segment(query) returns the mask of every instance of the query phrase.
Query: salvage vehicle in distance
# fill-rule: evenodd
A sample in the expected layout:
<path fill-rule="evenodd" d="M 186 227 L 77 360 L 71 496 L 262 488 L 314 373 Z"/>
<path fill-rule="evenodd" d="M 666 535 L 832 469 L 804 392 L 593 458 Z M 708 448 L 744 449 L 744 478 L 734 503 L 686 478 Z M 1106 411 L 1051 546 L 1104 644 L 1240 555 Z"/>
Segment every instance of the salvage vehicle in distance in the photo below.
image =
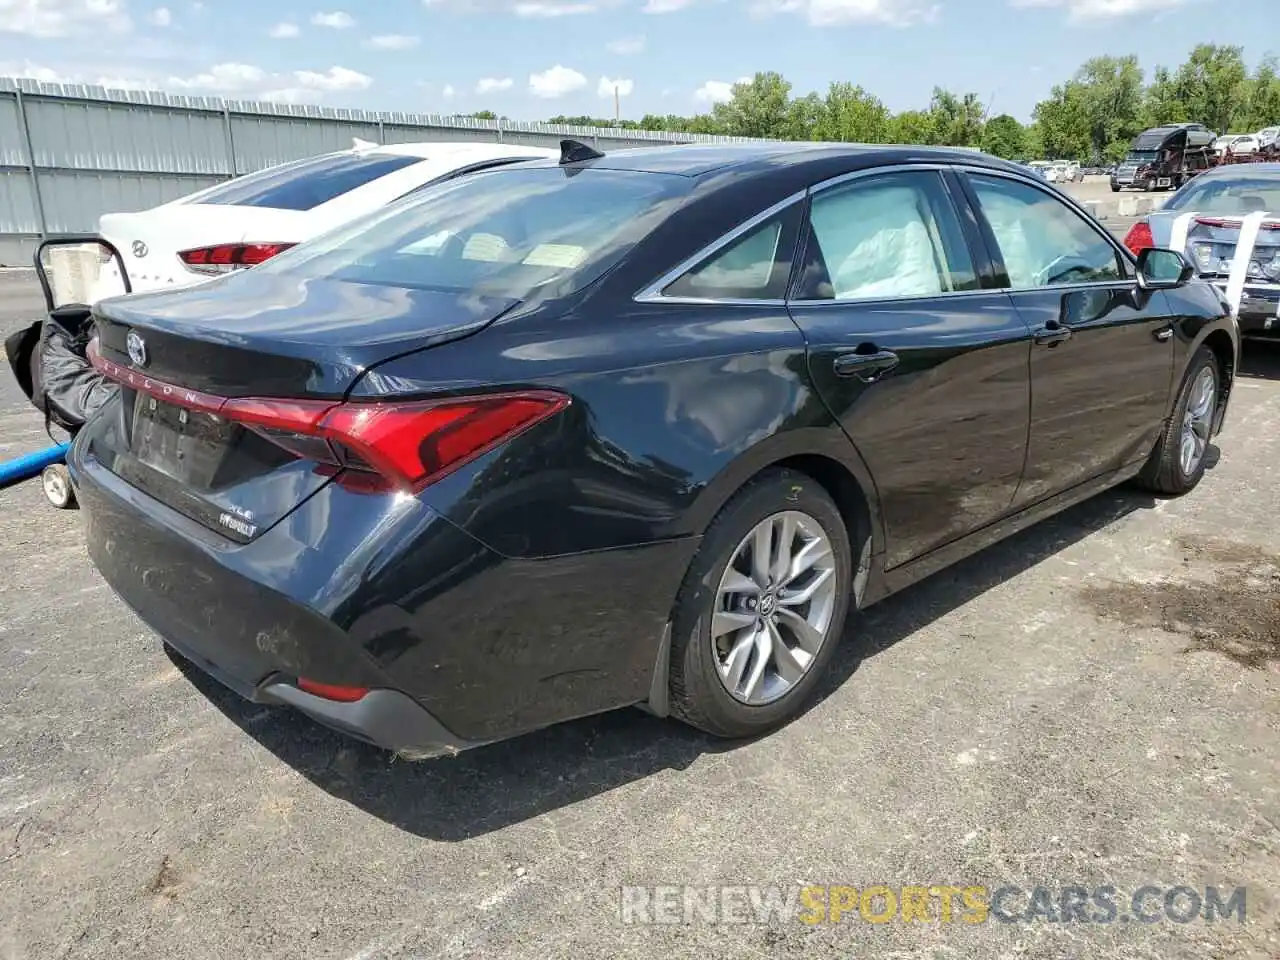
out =
<path fill-rule="evenodd" d="M 429 142 L 382 145 L 359 141 L 351 148 L 276 165 L 231 179 L 142 212 L 108 213 L 99 218 L 98 233 L 118 250 L 134 292 L 193 285 L 226 272 L 253 266 L 302 241 L 330 230 L 426 185 L 512 162 L 557 156 L 557 150 L 501 143 L 465 142 Z M 109 275 L 115 268 L 109 264 L 97 287 L 101 296 L 112 295 L 120 290 L 120 279 Z"/>
<path fill-rule="evenodd" d="M 1135 138 L 1124 160 L 1119 163 L 1109 182 L 1113 193 L 1128 188 L 1137 188 L 1145 191 L 1175 189 L 1213 164 L 1213 146 L 1217 136 L 1202 123 L 1178 123 L 1146 130 Z"/>
<path fill-rule="evenodd" d="M 1200 276 L 1226 292 L 1245 219 L 1252 214 L 1270 214 L 1260 222 L 1244 275 L 1237 320 L 1243 336 L 1272 338 L 1280 335 L 1280 162 L 1221 166 L 1201 175 L 1178 191 L 1158 210 L 1136 222 L 1125 237 L 1125 245 L 1136 254 L 1150 247 L 1166 247 L 1173 243 L 1174 226 L 1180 217 L 1192 215 L 1181 251 Z"/>
<path fill-rule="evenodd" d="M 330 726 L 414 758 L 451 752 L 600 711 L 637 704 L 727 738 L 767 733 L 804 710 L 854 612 L 1023 527 L 1127 479 L 1174 496 L 1200 483 L 1209 439 L 1221 429 L 1238 360 L 1238 337 L 1218 294 L 1171 251 L 1128 252 L 1077 204 L 1021 167 L 967 150 L 783 143 L 656 147 L 608 154 L 565 140 L 560 160 L 513 165 L 429 190 L 248 270 L 178 294 L 154 293 L 98 303 L 94 364 L 122 386 L 120 399 L 83 429 L 67 458 L 87 523 L 88 553 L 113 589 L 179 654 L 253 701 L 289 705 Z"/>

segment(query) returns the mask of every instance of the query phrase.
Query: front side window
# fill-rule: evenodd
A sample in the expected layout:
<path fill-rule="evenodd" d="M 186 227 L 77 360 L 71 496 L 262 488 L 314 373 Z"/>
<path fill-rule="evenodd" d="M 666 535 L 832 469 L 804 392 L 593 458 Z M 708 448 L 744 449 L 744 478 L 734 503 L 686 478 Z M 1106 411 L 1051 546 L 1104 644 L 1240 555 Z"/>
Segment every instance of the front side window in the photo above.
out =
<path fill-rule="evenodd" d="M 345 153 L 324 155 L 273 167 L 227 181 L 191 198 L 191 203 L 248 206 L 283 210 L 306 211 L 384 176 L 424 160 L 419 157 L 390 154 L 360 154 Z"/>
<path fill-rule="evenodd" d="M 977 287 L 975 272 L 963 234 L 940 175 L 934 172 L 904 172 L 872 177 L 815 194 L 811 203 L 809 249 L 797 296 L 801 300 L 854 300 L 933 296 Z"/>
<path fill-rule="evenodd" d="M 291 276 L 525 299 L 531 297 L 565 295 L 588 284 L 616 262 L 682 202 L 694 181 L 682 176 L 607 169 L 511 168 L 478 173 L 437 185 L 278 255 L 255 270 Z"/>
<path fill-rule="evenodd" d="M 1048 192 L 1014 180 L 971 173 L 969 178 L 998 245 L 1013 289 L 1022 290 L 1065 284 L 1122 280 L 1125 276 L 1117 251 L 1102 235 L 1074 210 Z"/>

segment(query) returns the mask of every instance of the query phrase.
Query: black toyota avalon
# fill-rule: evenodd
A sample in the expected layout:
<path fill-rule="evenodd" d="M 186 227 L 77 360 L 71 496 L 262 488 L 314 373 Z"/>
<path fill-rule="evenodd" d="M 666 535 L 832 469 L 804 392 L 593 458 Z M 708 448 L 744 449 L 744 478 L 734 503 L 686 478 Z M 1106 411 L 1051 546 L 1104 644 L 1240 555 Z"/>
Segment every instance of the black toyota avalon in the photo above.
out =
<path fill-rule="evenodd" d="M 1026 169 L 965 150 L 782 144 L 649 148 L 606 155 L 567 140 L 561 160 L 516 165 L 431 188 L 256 267 L 189 290 L 103 300 L 98 306 L 92 362 L 122 390 L 80 434 L 68 459 L 95 563 L 116 592 L 179 654 L 253 701 L 291 705 L 321 722 L 413 758 L 449 752 L 590 713 L 636 704 L 729 738 L 765 733 L 801 711 L 858 610 L 1015 530 L 1126 479 L 1175 495 L 1200 482 L 1208 443 L 1221 427 L 1237 363 L 1239 337 L 1219 295 L 1172 250 L 1129 252 L 1068 198 Z"/>

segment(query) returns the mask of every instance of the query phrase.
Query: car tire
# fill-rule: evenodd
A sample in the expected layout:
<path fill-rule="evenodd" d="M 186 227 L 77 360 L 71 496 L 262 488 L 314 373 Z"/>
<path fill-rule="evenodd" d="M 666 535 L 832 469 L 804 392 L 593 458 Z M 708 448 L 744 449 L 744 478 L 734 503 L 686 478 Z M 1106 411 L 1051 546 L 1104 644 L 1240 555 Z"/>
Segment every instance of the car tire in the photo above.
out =
<path fill-rule="evenodd" d="M 862 538 L 856 584 L 849 531 L 831 495 L 811 476 L 792 469 L 771 469 L 753 479 L 723 507 L 707 531 L 683 583 L 673 611 L 670 674 L 671 713 L 705 732 L 728 739 L 757 736 L 783 725 L 801 711 L 832 658 L 843 631 L 852 594 L 864 584 L 870 560 L 869 537 Z M 783 566 L 779 547 L 788 531 L 793 535 L 787 545 L 792 571 L 799 556 L 817 562 L 790 581 L 777 575 Z M 753 545 L 762 539 L 767 544 L 772 585 L 763 585 Z M 794 602 L 808 590 L 812 595 L 806 602 Z"/>
<path fill-rule="evenodd" d="M 1187 493 L 1199 484 L 1205 469 L 1205 458 L 1218 408 L 1221 383 L 1221 374 L 1215 355 L 1203 345 L 1195 353 L 1184 377 L 1172 414 L 1146 464 L 1137 479 L 1139 485 L 1153 493 L 1175 496 Z"/>

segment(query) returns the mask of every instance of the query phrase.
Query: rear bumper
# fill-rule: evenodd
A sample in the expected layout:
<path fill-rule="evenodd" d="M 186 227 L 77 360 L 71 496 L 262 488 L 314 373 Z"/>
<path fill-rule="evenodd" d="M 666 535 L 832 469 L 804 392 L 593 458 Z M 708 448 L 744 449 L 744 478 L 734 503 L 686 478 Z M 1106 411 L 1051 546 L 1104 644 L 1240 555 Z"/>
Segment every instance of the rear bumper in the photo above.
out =
<path fill-rule="evenodd" d="M 1241 334 L 1245 336 L 1280 336 L 1280 285 L 1274 286 L 1246 286 L 1240 304 L 1238 318 Z M 1225 283 L 1217 283 L 1219 290 L 1225 290 Z"/>
<path fill-rule="evenodd" d="M 247 700 L 293 706 L 322 723 L 382 747 L 417 757 L 448 753 L 580 716 L 641 702 L 647 699 L 664 628 L 696 539 L 538 560 L 506 559 L 411 497 L 374 497 L 329 484 L 248 544 L 234 544 L 144 494 L 111 473 L 90 453 L 100 418 L 81 432 L 67 460 L 81 506 L 89 556 L 113 590 L 161 637 L 186 659 Z M 302 677 L 327 684 L 368 688 L 371 692 L 352 704 L 306 694 L 295 682 Z"/>

